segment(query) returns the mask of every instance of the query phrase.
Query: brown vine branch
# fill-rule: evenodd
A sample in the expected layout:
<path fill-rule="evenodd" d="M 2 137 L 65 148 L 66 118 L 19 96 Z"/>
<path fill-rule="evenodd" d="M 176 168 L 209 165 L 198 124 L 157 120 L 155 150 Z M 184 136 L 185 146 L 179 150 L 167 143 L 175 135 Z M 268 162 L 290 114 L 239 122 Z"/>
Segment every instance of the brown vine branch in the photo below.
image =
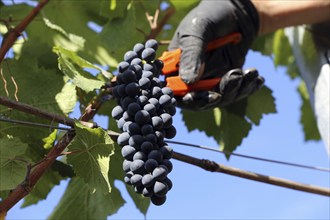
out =
<path fill-rule="evenodd" d="M 202 159 L 195 158 L 190 156 L 175 152 L 173 155 L 173 158 L 178 160 L 184 162 L 197 166 L 208 171 L 215 172 L 224 173 L 230 175 L 252 180 L 265 183 L 283 187 L 292 189 L 296 190 L 330 197 L 330 189 L 322 187 L 304 184 L 284 179 L 276 177 L 268 176 L 231 167 L 219 164 L 213 161 Z"/>
<path fill-rule="evenodd" d="M 151 23 L 150 19 L 151 18 L 147 16 L 148 21 L 150 22 L 151 30 L 149 34 L 149 35 L 146 36 L 146 39 L 153 39 L 157 37 L 162 30 L 164 26 L 168 21 L 173 14 L 175 13 L 175 10 L 172 6 L 165 11 L 165 15 L 164 16 L 160 21 L 158 24 L 158 17 L 157 10 L 154 17 L 153 15 L 153 20 Z M 159 9 L 158 12 L 159 14 Z"/>
<path fill-rule="evenodd" d="M 49 1 L 50 0 L 41 0 L 35 8 L 33 8 L 31 12 L 14 28 L 10 30 L 9 29 L 8 35 L 2 40 L 4 41 L 0 49 L 0 62 L 1 64 L 5 56 L 8 51 L 13 45 L 14 43 L 21 34 L 31 22 L 37 15 L 40 11 Z"/>

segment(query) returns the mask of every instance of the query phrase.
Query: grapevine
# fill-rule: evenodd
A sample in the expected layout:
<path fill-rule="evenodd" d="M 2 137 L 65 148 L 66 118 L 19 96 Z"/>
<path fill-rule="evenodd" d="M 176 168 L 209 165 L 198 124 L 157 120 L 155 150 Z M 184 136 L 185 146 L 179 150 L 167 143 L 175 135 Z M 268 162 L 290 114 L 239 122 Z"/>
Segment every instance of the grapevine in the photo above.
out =
<path fill-rule="evenodd" d="M 144 44 L 140 43 L 135 44 L 132 50 L 125 53 L 124 60 L 118 64 L 116 80 L 117 84 L 113 88 L 112 94 L 117 99 L 118 105 L 112 109 L 112 117 L 116 119 L 118 128 L 122 131 L 116 142 L 122 147 L 121 152 L 124 159 L 123 164 L 123 169 L 126 174 L 124 178 L 125 183 L 133 186 L 136 192 L 150 198 L 152 203 L 159 206 L 165 203 L 167 193 L 172 187 L 172 182 L 167 176 L 172 170 L 173 166 L 170 160 L 172 156 L 173 152 L 172 148 L 165 143 L 164 138 L 172 139 L 176 134 L 176 130 L 174 126 L 172 117 L 176 112 L 176 101 L 170 88 L 164 87 L 159 77 L 163 67 L 162 61 L 156 59 L 156 52 L 158 48 L 158 41 L 151 39 Z"/>

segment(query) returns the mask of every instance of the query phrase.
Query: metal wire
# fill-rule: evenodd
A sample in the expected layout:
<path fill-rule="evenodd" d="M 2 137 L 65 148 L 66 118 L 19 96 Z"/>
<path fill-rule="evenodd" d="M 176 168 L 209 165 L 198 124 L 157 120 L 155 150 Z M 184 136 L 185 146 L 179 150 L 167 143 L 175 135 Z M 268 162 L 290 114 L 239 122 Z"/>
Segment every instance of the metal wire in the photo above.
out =
<path fill-rule="evenodd" d="M 180 145 L 188 146 L 206 150 L 212 151 L 225 154 L 231 155 L 244 158 L 257 160 L 267 162 L 285 165 L 302 168 L 321 171 L 328 172 L 330 172 L 330 169 L 322 167 L 318 167 L 305 165 L 288 162 L 281 161 L 263 158 L 252 156 L 245 155 L 231 152 L 225 151 L 226 150 L 221 151 L 221 150 L 205 146 L 204 146 L 193 144 L 183 142 L 167 140 L 164 142 L 168 143 Z"/>

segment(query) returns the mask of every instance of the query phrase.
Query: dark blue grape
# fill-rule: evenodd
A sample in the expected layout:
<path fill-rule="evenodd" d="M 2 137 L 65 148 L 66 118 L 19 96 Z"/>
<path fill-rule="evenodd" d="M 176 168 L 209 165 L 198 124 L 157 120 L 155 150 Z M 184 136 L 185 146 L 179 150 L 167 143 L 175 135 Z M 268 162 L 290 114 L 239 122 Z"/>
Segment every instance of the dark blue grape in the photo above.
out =
<path fill-rule="evenodd" d="M 136 121 L 139 125 L 143 126 L 143 125 L 148 123 L 150 119 L 150 116 L 148 112 L 144 110 L 142 110 L 138 111 L 135 115 L 134 120 L 135 118 L 135 123 Z"/>
<path fill-rule="evenodd" d="M 128 128 L 131 123 L 134 123 L 131 121 L 126 121 L 123 126 L 122 130 L 125 132 L 128 132 Z"/>
<path fill-rule="evenodd" d="M 171 115 L 167 113 L 164 113 L 159 116 L 162 118 L 163 122 L 163 127 L 166 129 L 170 127 L 171 125 L 172 127 L 173 120 Z"/>
<path fill-rule="evenodd" d="M 134 101 L 135 103 L 135 99 L 133 97 L 127 96 L 123 98 L 122 98 L 120 102 L 120 103 L 122 107 L 122 108 L 127 109 L 129 104 L 133 103 Z"/>
<path fill-rule="evenodd" d="M 151 83 L 149 78 L 143 77 L 138 81 L 138 82 L 141 89 L 148 89 L 150 87 Z"/>
<path fill-rule="evenodd" d="M 123 61 L 119 63 L 117 67 L 117 69 L 119 73 L 122 73 L 129 68 L 130 64 L 128 62 L 124 61 Z"/>
<path fill-rule="evenodd" d="M 162 87 L 163 85 L 159 78 L 153 77 L 151 81 L 151 87 Z"/>
<path fill-rule="evenodd" d="M 122 81 L 126 84 L 133 82 L 137 81 L 136 80 L 136 75 L 134 71 L 129 69 L 125 71 L 122 74 Z"/>
<path fill-rule="evenodd" d="M 155 181 L 152 175 L 150 174 L 145 174 L 142 179 L 142 184 L 146 187 L 150 187 L 154 185 Z"/>
<path fill-rule="evenodd" d="M 130 137 L 129 140 L 129 145 L 130 145 L 135 148 L 138 149 L 142 148 L 141 147 L 141 145 L 144 141 L 144 138 L 140 135 L 134 135 Z"/>
<path fill-rule="evenodd" d="M 148 104 L 148 97 L 143 95 L 142 95 L 138 97 L 137 102 L 141 107 L 141 109 L 144 105 Z"/>
<path fill-rule="evenodd" d="M 147 160 L 147 156 L 144 152 L 140 151 L 138 151 L 134 154 L 133 159 L 134 160 L 141 160 L 146 161 Z"/>
<path fill-rule="evenodd" d="M 152 143 L 148 141 L 144 141 L 141 145 L 141 149 L 144 153 L 148 154 L 149 152 L 153 150 L 153 145 Z"/>
<path fill-rule="evenodd" d="M 150 96 L 150 92 L 149 94 L 148 90 L 141 90 L 141 95 L 145 96 L 149 98 Z"/>
<path fill-rule="evenodd" d="M 134 51 L 127 51 L 124 55 L 124 60 L 129 63 L 135 58 L 138 58 L 138 56 L 136 52 Z"/>
<path fill-rule="evenodd" d="M 126 110 L 123 114 L 122 118 L 126 121 L 132 121 L 133 119 L 133 117 L 129 115 L 127 111 Z"/>
<path fill-rule="evenodd" d="M 162 91 L 160 87 L 156 86 L 155 85 L 152 89 L 152 97 L 158 99 L 163 96 L 165 95 L 162 95 Z M 161 103 L 160 101 L 162 100 L 159 100 L 160 105 Z"/>
<path fill-rule="evenodd" d="M 128 160 L 132 161 L 133 159 L 134 154 L 136 153 L 136 149 L 133 147 L 129 145 L 125 145 L 122 149 L 121 152 L 122 156 L 127 160 Z M 130 168 L 131 166 L 133 164 L 130 164 Z"/>
<path fill-rule="evenodd" d="M 149 188 L 145 187 L 142 192 L 142 195 L 145 197 L 149 197 L 153 196 L 154 192 L 153 194 L 153 187 L 149 187 L 151 188 L 147 187 Z"/>
<path fill-rule="evenodd" d="M 162 162 L 163 158 L 163 157 L 162 153 L 158 150 L 152 150 L 148 155 L 148 159 L 153 159 L 157 161 L 158 163 Z"/>
<path fill-rule="evenodd" d="M 143 64 L 141 59 L 139 58 L 134 58 L 130 63 L 131 66 L 138 65 L 142 67 Z"/>
<path fill-rule="evenodd" d="M 168 191 L 168 187 L 165 183 L 157 181 L 156 181 L 154 185 L 154 189 L 153 187 L 155 195 L 160 197 L 165 196 Z M 132 179 L 134 176 L 131 178 Z"/>
<path fill-rule="evenodd" d="M 133 65 L 132 65 L 128 68 L 131 70 L 135 72 L 137 80 L 138 79 L 140 79 L 142 75 L 142 67 L 139 65 L 135 64 Z"/>
<path fill-rule="evenodd" d="M 158 162 L 154 159 L 148 159 L 145 163 L 145 167 L 146 171 L 151 173 L 151 171 L 152 173 L 154 169 L 158 167 Z"/>
<path fill-rule="evenodd" d="M 143 185 L 138 185 L 140 186 L 135 186 L 134 189 L 135 192 L 139 194 L 142 194 L 144 187 Z"/>
<path fill-rule="evenodd" d="M 167 177 L 162 181 L 162 182 L 166 184 L 168 186 L 168 190 L 171 190 L 173 185 L 172 181 Z"/>
<path fill-rule="evenodd" d="M 172 105 L 166 108 L 168 113 L 172 116 L 174 116 L 176 114 L 176 110 L 175 106 Z"/>
<path fill-rule="evenodd" d="M 130 165 L 130 170 L 135 174 L 141 174 L 145 171 L 145 167 L 144 166 L 145 162 L 142 160 L 138 160 L 140 159 L 132 161 L 132 163 Z"/>
<path fill-rule="evenodd" d="M 163 205 L 166 201 L 166 196 L 161 197 L 154 195 L 149 198 L 151 198 L 151 202 L 155 205 L 158 206 Z"/>
<path fill-rule="evenodd" d="M 113 108 L 111 113 L 112 117 L 118 120 L 121 118 L 124 112 L 124 110 L 121 106 L 117 106 Z"/>
<path fill-rule="evenodd" d="M 153 104 L 156 108 L 157 111 L 160 105 L 158 99 L 151 97 L 153 98 L 149 98 L 148 102 L 149 100 L 149 103 Z"/>
<path fill-rule="evenodd" d="M 153 128 L 150 124 L 146 124 L 141 127 L 141 131 L 142 135 L 146 135 L 151 133 L 154 132 Z"/>
<path fill-rule="evenodd" d="M 120 99 L 121 97 L 118 92 L 118 85 L 113 87 L 111 93 L 112 91 L 112 95 L 117 99 Z"/>
<path fill-rule="evenodd" d="M 124 125 L 126 121 L 125 122 L 124 118 L 120 118 L 117 122 L 117 126 L 121 131 L 123 129 L 123 125 Z"/>
<path fill-rule="evenodd" d="M 147 40 L 145 44 L 145 48 L 151 48 L 155 50 L 155 52 L 158 48 L 158 42 L 154 39 L 151 39 Z"/>
<path fill-rule="evenodd" d="M 161 165 L 163 165 L 167 167 L 168 171 L 169 174 L 172 170 L 173 168 L 173 166 L 172 162 L 168 159 L 163 159 L 161 163 Z"/>
<path fill-rule="evenodd" d="M 134 174 L 130 179 L 132 185 L 137 186 L 142 186 L 142 175 L 140 174 Z"/>
<path fill-rule="evenodd" d="M 139 57 L 141 57 L 142 52 L 145 48 L 145 47 L 142 43 L 138 43 L 134 45 L 133 50 L 134 51 L 136 52 Z"/>
<path fill-rule="evenodd" d="M 172 89 L 168 87 L 163 87 L 162 89 L 162 93 L 166 95 L 168 95 L 172 98 L 174 95 Z"/>
<path fill-rule="evenodd" d="M 126 96 L 126 90 L 125 92 L 126 85 L 124 84 L 120 84 L 122 85 L 118 85 L 117 91 L 119 96 L 122 97 Z"/>
<path fill-rule="evenodd" d="M 144 60 L 148 62 L 150 62 L 155 59 L 156 55 L 155 50 L 151 48 L 146 48 L 142 51 L 141 58 Z"/>
<path fill-rule="evenodd" d="M 126 173 L 124 178 L 124 182 L 127 184 L 132 185 L 130 179 L 131 181 L 131 177 L 135 174 L 134 173 L 130 171 Z"/>
<path fill-rule="evenodd" d="M 128 143 L 128 139 L 129 141 L 130 135 L 126 132 L 124 132 L 120 134 L 117 139 L 117 143 L 121 146 L 127 145 Z"/>
<path fill-rule="evenodd" d="M 173 154 L 173 150 L 170 146 L 166 145 L 165 145 L 160 148 L 160 152 L 162 153 L 164 159 L 169 159 L 171 158 Z"/>
<path fill-rule="evenodd" d="M 164 107 L 165 108 L 171 105 L 172 104 L 171 100 L 172 102 L 172 98 L 168 95 L 161 95 L 161 98 L 160 96 L 159 101 L 160 105 Z"/>
<path fill-rule="evenodd" d="M 144 138 L 147 142 L 148 141 L 153 144 L 156 144 L 157 140 L 157 138 L 155 134 L 151 133 L 146 135 L 145 134 Z"/>
<path fill-rule="evenodd" d="M 129 96 L 133 97 L 137 95 L 139 93 L 140 89 L 139 85 L 135 82 L 132 82 L 128 84 L 127 85 L 125 89 L 126 94 Z"/>
<path fill-rule="evenodd" d="M 171 104 L 174 106 L 178 105 L 177 104 L 177 100 L 173 97 L 171 100 Z"/>
<path fill-rule="evenodd" d="M 176 130 L 174 126 L 170 126 L 169 128 L 165 129 L 165 138 L 171 139 L 175 137 L 176 133 Z"/>
<path fill-rule="evenodd" d="M 161 180 L 165 179 L 168 173 L 168 171 L 167 167 L 163 165 L 159 165 L 159 166 L 155 168 L 152 172 L 152 174 L 155 180 Z"/>
<path fill-rule="evenodd" d="M 129 172 L 130 170 L 130 165 L 132 161 L 126 160 L 126 158 L 123 162 L 123 168 L 124 172 Z"/>
<path fill-rule="evenodd" d="M 159 130 L 162 129 L 163 125 L 163 121 L 161 117 L 157 116 L 155 116 L 151 118 L 151 122 L 153 127 L 155 130 Z"/>
<path fill-rule="evenodd" d="M 150 63 L 145 63 L 143 66 L 143 70 L 152 72 L 154 74 L 156 71 L 156 69 L 154 65 Z"/>
<path fill-rule="evenodd" d="M 157 140 L 158 145 L 159 143 L 163 143 L 165 135 L 164 132 L 160 131 L 155 131 L 155 133 Z"/>
<path fill-rule="evenodd" d="M 157 68 L 158 69 L 160 70 L 163 69 L 164 65 L 163 61 L 158 59 L 156 59 L 156 61 L 155 59 L 153 63 Z"/>
<path fill-rule="evenodd" d="M 127 131 L 130 135 L 134 135 L 139 134 L 141 133 L 141 129 L 140 125 L 137 125 L 139 124 L 132 122 L 134 123 L 129 124 L 128 127 Z"/>
<path fill-rule="evenodd" d="M 150 103 L 148 104 L 147 104 L 142 108 L 145 110 L 149 113 L 150 116 L 152 116 L 156 114 L 156 109 L 155 105 L 154 105 Z"/>
<path fill-rule="evenodd" d="M 127 108 L 127 113 L 131 116 L 135 116 L 136 113 L 140 110 L 141 110 L 141 108 L 139 104 L 135 102 L 133 102 L 129 104 Z"/>
<path fill-rule="evenodd" d="M 153 78 L 153 73 L 151 71 L 147 71 L 143 70 L 142 73 L 142 77 L 147 78 L 150 80 L 154 79 Z"/>

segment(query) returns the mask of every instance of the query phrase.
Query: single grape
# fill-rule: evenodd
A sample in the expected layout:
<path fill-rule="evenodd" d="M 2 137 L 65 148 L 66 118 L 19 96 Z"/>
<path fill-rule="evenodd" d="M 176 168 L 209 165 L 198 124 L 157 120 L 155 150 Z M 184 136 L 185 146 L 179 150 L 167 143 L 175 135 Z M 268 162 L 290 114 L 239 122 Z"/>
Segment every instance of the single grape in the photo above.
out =
<path fill-rule="evenodd" d="M 163 128 L 167 129 L 168 128 L 171 126 L 172 126 L 173 120 L 171 115 L 167 113 L 164 113 L 159 116 L 162 118 L 163 122 Z"/>
<path fill-rule="evenodd" d="M 163 165 L 159 165 L 159 166 L 155 168 L 152 172 L 152 174 L 155 180 L 161 180 L 165 179 L 168 173 L 168 171 L 167 167 Z"/>
<path fill-rule="evenodd" d="M 153 145 L 156 144 L 157 140 L 157 138 L 155 134 L 153 133 L 149 133 L 151 134 L 144 135 L 144 139 L 149 142 L 153 144 Z"/>
<path fill-rule="evenodd" d="M 121 146 L 127 145 L 128 143 L 128 139 L 129 141 L 130 135 L 126 132 L 124 132 L 120 134 L 117 139 L 117 143 Z"/>
<path fill-rule="evenodd" d="M 119 86 L 118 84 L 117 92 L 120 97 L 122 97 L 126 96 L 126 90 L 125 92 L 126 85 L 124 84 L 120 84 Z"/>
<path fill-rule="evenodd" d="M 134 123 L 131 121 L 126 121 L 123 126 L 122 130 L 125 132 L 128 132 L 128 128 L 131 123 Z"/>
<path fill-rule="evenodd" d="M 156 181 L 154 185 L 154 189 L 153 187 L 155 195 L 160 197 L 165 196 L 168 191 L 168 186 L 166 184 L 162 182 Z M 131 179 L 134 177 L 133 175 Z"/>
<path fill-rule="evenodd" d="M 122 149 L 121 152 L 122 156 L 127 160 L 132 160 L 135 153 L 136 153 L 136 149 L 133 147 L 129 145 L 125 145 Z M 131 166 L 133 164 L 130 164 L 130 168 Z"/>
<path fill-rule="evenodd" d="M 126 84 L 133 82 L 137 81 L 136 80 L 136 75 L 134 71 L 129 69 L 127 69 L 127 70 L 123 72 L 122 77 L 123 82 Z"/>
<path fill-rule="evenodd" d="M 163 61 L 158 59 L 156 59 L 156 61 L 155 59 L 153 63 L 157 68 L 158 69 L 160 70 L 163 69 L 164 65 Z"/>
<path fill-rule="evenodd" d="M 154 185 L 155 181 L 152 175 L 150 174 L 145 174 L 142 179 L 142 184 L 146 187 L 150 187 Z"/>
<path fill-rule="evenodd" d="M 134 51 L 127 51 L 124 55 L 124 60 L 129 63 L 135 58 L 138 58 L 138 56 L 136 52 Z"/>
<path fill-rule="evenodd" d="M 149 88 L 151 84 L 150 79 L 145 77 L 142 77 L 138 82 L 139 85 L 141 89 L 149 89 Z"/>
<path fill-rule="evenodd" d="M 117 126 L 121 131 L 123 128 L 123 126 L 125 123 L 126 122 L 124 118 L 123 117 L 121 118 L 117 121 Z"/>
<path fill-rule="evenodd" d="M 158 99 L 151 97 L 153 98 L 149 98 L 148 102 L 149 100 L 149 103 L 153 104 L 156 108 L 157 111 L 160 105 Z"/>
<path fill-rule="evenodd" d="M 158 143 L 163 143 L 164 139 L 165 135 L 164 137 L 164 132 L 162 131 L 155 131 L 155 135 L 157 139 L 157 143 L 160 144 Z"/>
<path fill-rule="evenodd" d="M 152 89 L 152 97 L 158 99 L 162 97 L 163 96 L 165 95 L 162 95 L 162 91 L 160 87 L 156 86 L 155 85 Z M 160 101 L 162 100 L 159 100 L 159 103 L 162 105 Z"/>
<path fill-rule="evenodd" d="M 139 194 L 142 194 L 144 187 L 143 185 L 138 185 L 140 186 L 135 186 L 134 189 L 135 192 Z"/>
<path fill-rule="evenodd" d="M 164 87 L 162 88 L 162 92 L 164 95 L 168 95 L 172 98 L 174 95 L 172 89 L 168 87 Z"/>
<path fill-rule="evenodd" d="M 126 173 L 124 178 L 124 182 L 129 185 L 133 185 L 131 183 L 131 178 L 134 174 L 134 173 L 130 171 Z"/>
<path fill-rule="evenodd" d="M 152 87 L 156 87 L 157 86 L 158 87 L 162 87 L 163 85 L 163 84 L 160 80 L 159 78 L 155 77 L 153 77 L 151 81 L 151 85 Z"/>
<path fill-rule="evenodd" d="M 151 39 L 147 40 L 145 44 L 145 48 L 151 48 L 155 50 L 155 52 L 158 48 L 158 42 L 154 39 Z"/>
<path fill-rule="evenodd" d="M 145 96 L 149 98 L 151 94 L 150 94 L 148 90 L 141 90 L 141 95 Z"/>
<path fill-rule="evenodd" d="M 163 159 L 161 163 L 161 165 L 163 165 L 167 167 L 168 171 L 169 174 L 172 170 L 173 168 L 173 166 L 172 162 L 168 159 Z"/>
<path fill-rule="evenodd" d="M 119 106 L 117 106 L 113 108 L 111 113 L 112 117 L 118 120 L 123 116 L 124 110 L 121 106 L 117 105 Z"/>
<path fill-rule="evenodd" d="M 148 154 L 149 152 L 153 150 L 153 145 L 152 143 L 148 141 L 144 141 L 141 145 L 141 149 L 144 153 Z"/>
<path fill-rule="evenodd" d="M 142 175 L 138 174 L 133 174 L 135 175 L 131 176 L 130 180 L 132 185 L 137 186 L 142 186 Z"/>
<path fill-rule="evenodd" d="M 127 113 L 131 116 L 135 116 L 136 113 L 140 110 L 141 110 L 141 108 L 139 104 L 135 102 L 133 102 L 129 104 L 127 108 Z"/>
<path fill-rule="evenodd" d="M 161 152 L 164 158 L 165 159 L 169 159 L 171 158 L 173 154 L 173 150 L 170 146 L 166 145 L 165 145 L 160 148 L 160 152 Z"/>
<path fill-rule="evenodd" d="M 132 121 L 133 119 L 133 117 L 129 115 L 127 111 L 126 110 L 123 114 L 122 118 L 126 121 Z"/>
<path fill-rule="evenodd" d="M 161 197 L 154 195 L 149 198 L 151 198 L 151 202 L 155 205 L 158 206 L 163 205 L 166 201 L 166 196 Z"/>
<path fill-rule="evenodd" d="M 141 59 L 139 58 L 134 58 L 130 63 L 131 66 L 138 65 L 142 67 L 143 64 Z"/>
<path fill-rule="evenodd" d="M 157 116 L 155 116 L 151 118 L 151 122 L 153 127 L 155 130 L 159 130 L 162 129 L 163 125 L 163 121 L 161 117 Z"/>
<path fill-rule="evenodd" d="M 176 130 L 174 126 L 171 126 L 165 130 L 165 138 L 171 139 L 174 138 L 176 134 Z"/>
<path fill-rule="evenodd" d="M 138 97 L 137 102 L 140 106 L 141 108 L 145 105 L 148 104 L 148 97 L 143 95 L 142 95 Z"/>
<path fill-rule="evenodd" d="M 117 85 L 113 87 L 111 93 L 116 99 L 120 99 L 121 97 L 118 92 L 118 85 Z"/>
<path fill-rule="evenodd" d="M 153 196 L 154 192 L 153 194 L 153 187 L 145 187 L 142 192 L 142 195 L 145 197 L 149 197 Z"/>
<path fill-rule="evenodd" d="M 172 181 L 167 177 L 162 181 L 162 182 L 166 184 L 168 186 L 168 190 L 171 190 L 173 185 Z"/>
<path fill-rule="evenodd" d="M 145 167 L 146 171 L 151 173 L 151 171 L 152 173 L 154 169 L 158 167 L 158 162 L 154 159 L 148 159 L 145 163 Z"/>
<path fill-rule="evenodd" d="M 142 67 L 140 65 L 134 64 L 135 65 L 131 65 L 128 69 L 129 69 L 135 72 L 137 80 L 138 79 L 140 79 L 142 75 Z"/>
<path fill-rule="evenodd" d="M 132 97 L 136 96 L 139 93 L 140 89 L 139 85 L 135 82 L 132 82 L 128 84 L 127 85 L 125 89 L 126 94 Z"/>
<path fill-rule="evenodd" d="M 123 168 L 124 172 L 129 172 L 130 170 L 130 164 L 133 162 L 125 159 L 123 162 Z"/>
<path fill-rule="evenodd" d="M 134 135 L 139 134 L 141 133 L 141 129 L 140 125 L 139 125 L 136 123 L 132 122 L 132 123 L 128 125 L 128 127 L 127 131 L 130 135 Z"/>
<path fill-rule="evenodd" d="M 147 160 L 147 156 L 144 152 L 140 151 L 138 151 L 134 154 L 133 159 L 134 160 L 139 160 L 146 161 Z"/>
<path fill-rule="evenodd" d="M 141 58 L 144 60 L 148 62 L 150 62 L 155 59 L 156 55 L 155 50 L 152 48 L 146 48 L 142 51 Z"/>
<path fill-rule="evenodd" d="M 157 70 L 155 66 L 156 65 L 154 65 L 150 63 L 145 63 L 143 66 L 143 70 L 152 72 L 154 75 Z"/>
<path fill-rule="evenodd" d="M 153 78 L 153 73 L 150 71 L 143 70 L 142 73 L 142 77 L 147 78 L 150 80 L 154 79 Z"/>
<path fill-rule="evenodd" d="M 123 61 L 119 63 L 117 67 L 117 69 L 119 73 L 122 73 L 129 68 L 130 64 L 128 62 L 124 61 Z"/>
<path fill-rule="evenodd" d="M 166 108 L 168 113 L 172 116 L 174 116 L 176 114 L 176 110 L 175 106 L 172 105 Z"/>
<path fill-rule="evenodd" d="M 159 101 L 160 105 L 164 107 L 165 108 L 171 105 L 172 104 L 171 100 L 172 102 L 172 98 L 168 95 L 161 95 L 161 98 L 160 96 Z"/>
<path fill-rule="evenodd" d="M 142 108 L 145 110 L 149 113 L 150 116 L 152 116 L 156 114 L 156 109 L 155 105 L 154 105 L 150 103 L 148 104 L 147 104 Z"/>
<path fill-rule="evenodd" d="M 141 131 L 142 135 L 146 135 L 151 133 L 154 132 L 153 128 L 150 124 L 146 124 L 141 127 Z"/>
<path fill-rule="evenodd" d="M 150 118 L 150 116 L 148 112 L 144 110 L 141 110 L 136 113 L 134 118 L 137 123 L 142 126 L 143 125 L 149 122 Z"/>
<path fill-rule="evenodd" d="M 135 174 L 142 174 L 145 170 L 144 166 L 145 162 L 142 160 L 137 159 L 139 160 L 134 160 L 130 165 L 130 170 Z"/>
<path fill-rule="evenodd" d="M 142 43 L 138 43 L 134 45 L 133 50 L 134 51 L 136 52 L 139 57 L 141 56 L 142 52 L 145 48 L 145 47 Z"/>
<path fill-rule="evenodd" d="M 163 157 L 162 153 L 158 150 L 152 150 L 148 155 L 148 159 L 153 159 L 157 161 L 158 163 L 162 162 L 163 158 Z"/>
<path fill-rule="evenodd" d="M 130 137 L 129 140 L 129 145 L 130 145 L 138 150 L 139 149 L 141 148 L 141 144 L 144 142 L 144 138 L 140 135 L 134 135 Z"/>

